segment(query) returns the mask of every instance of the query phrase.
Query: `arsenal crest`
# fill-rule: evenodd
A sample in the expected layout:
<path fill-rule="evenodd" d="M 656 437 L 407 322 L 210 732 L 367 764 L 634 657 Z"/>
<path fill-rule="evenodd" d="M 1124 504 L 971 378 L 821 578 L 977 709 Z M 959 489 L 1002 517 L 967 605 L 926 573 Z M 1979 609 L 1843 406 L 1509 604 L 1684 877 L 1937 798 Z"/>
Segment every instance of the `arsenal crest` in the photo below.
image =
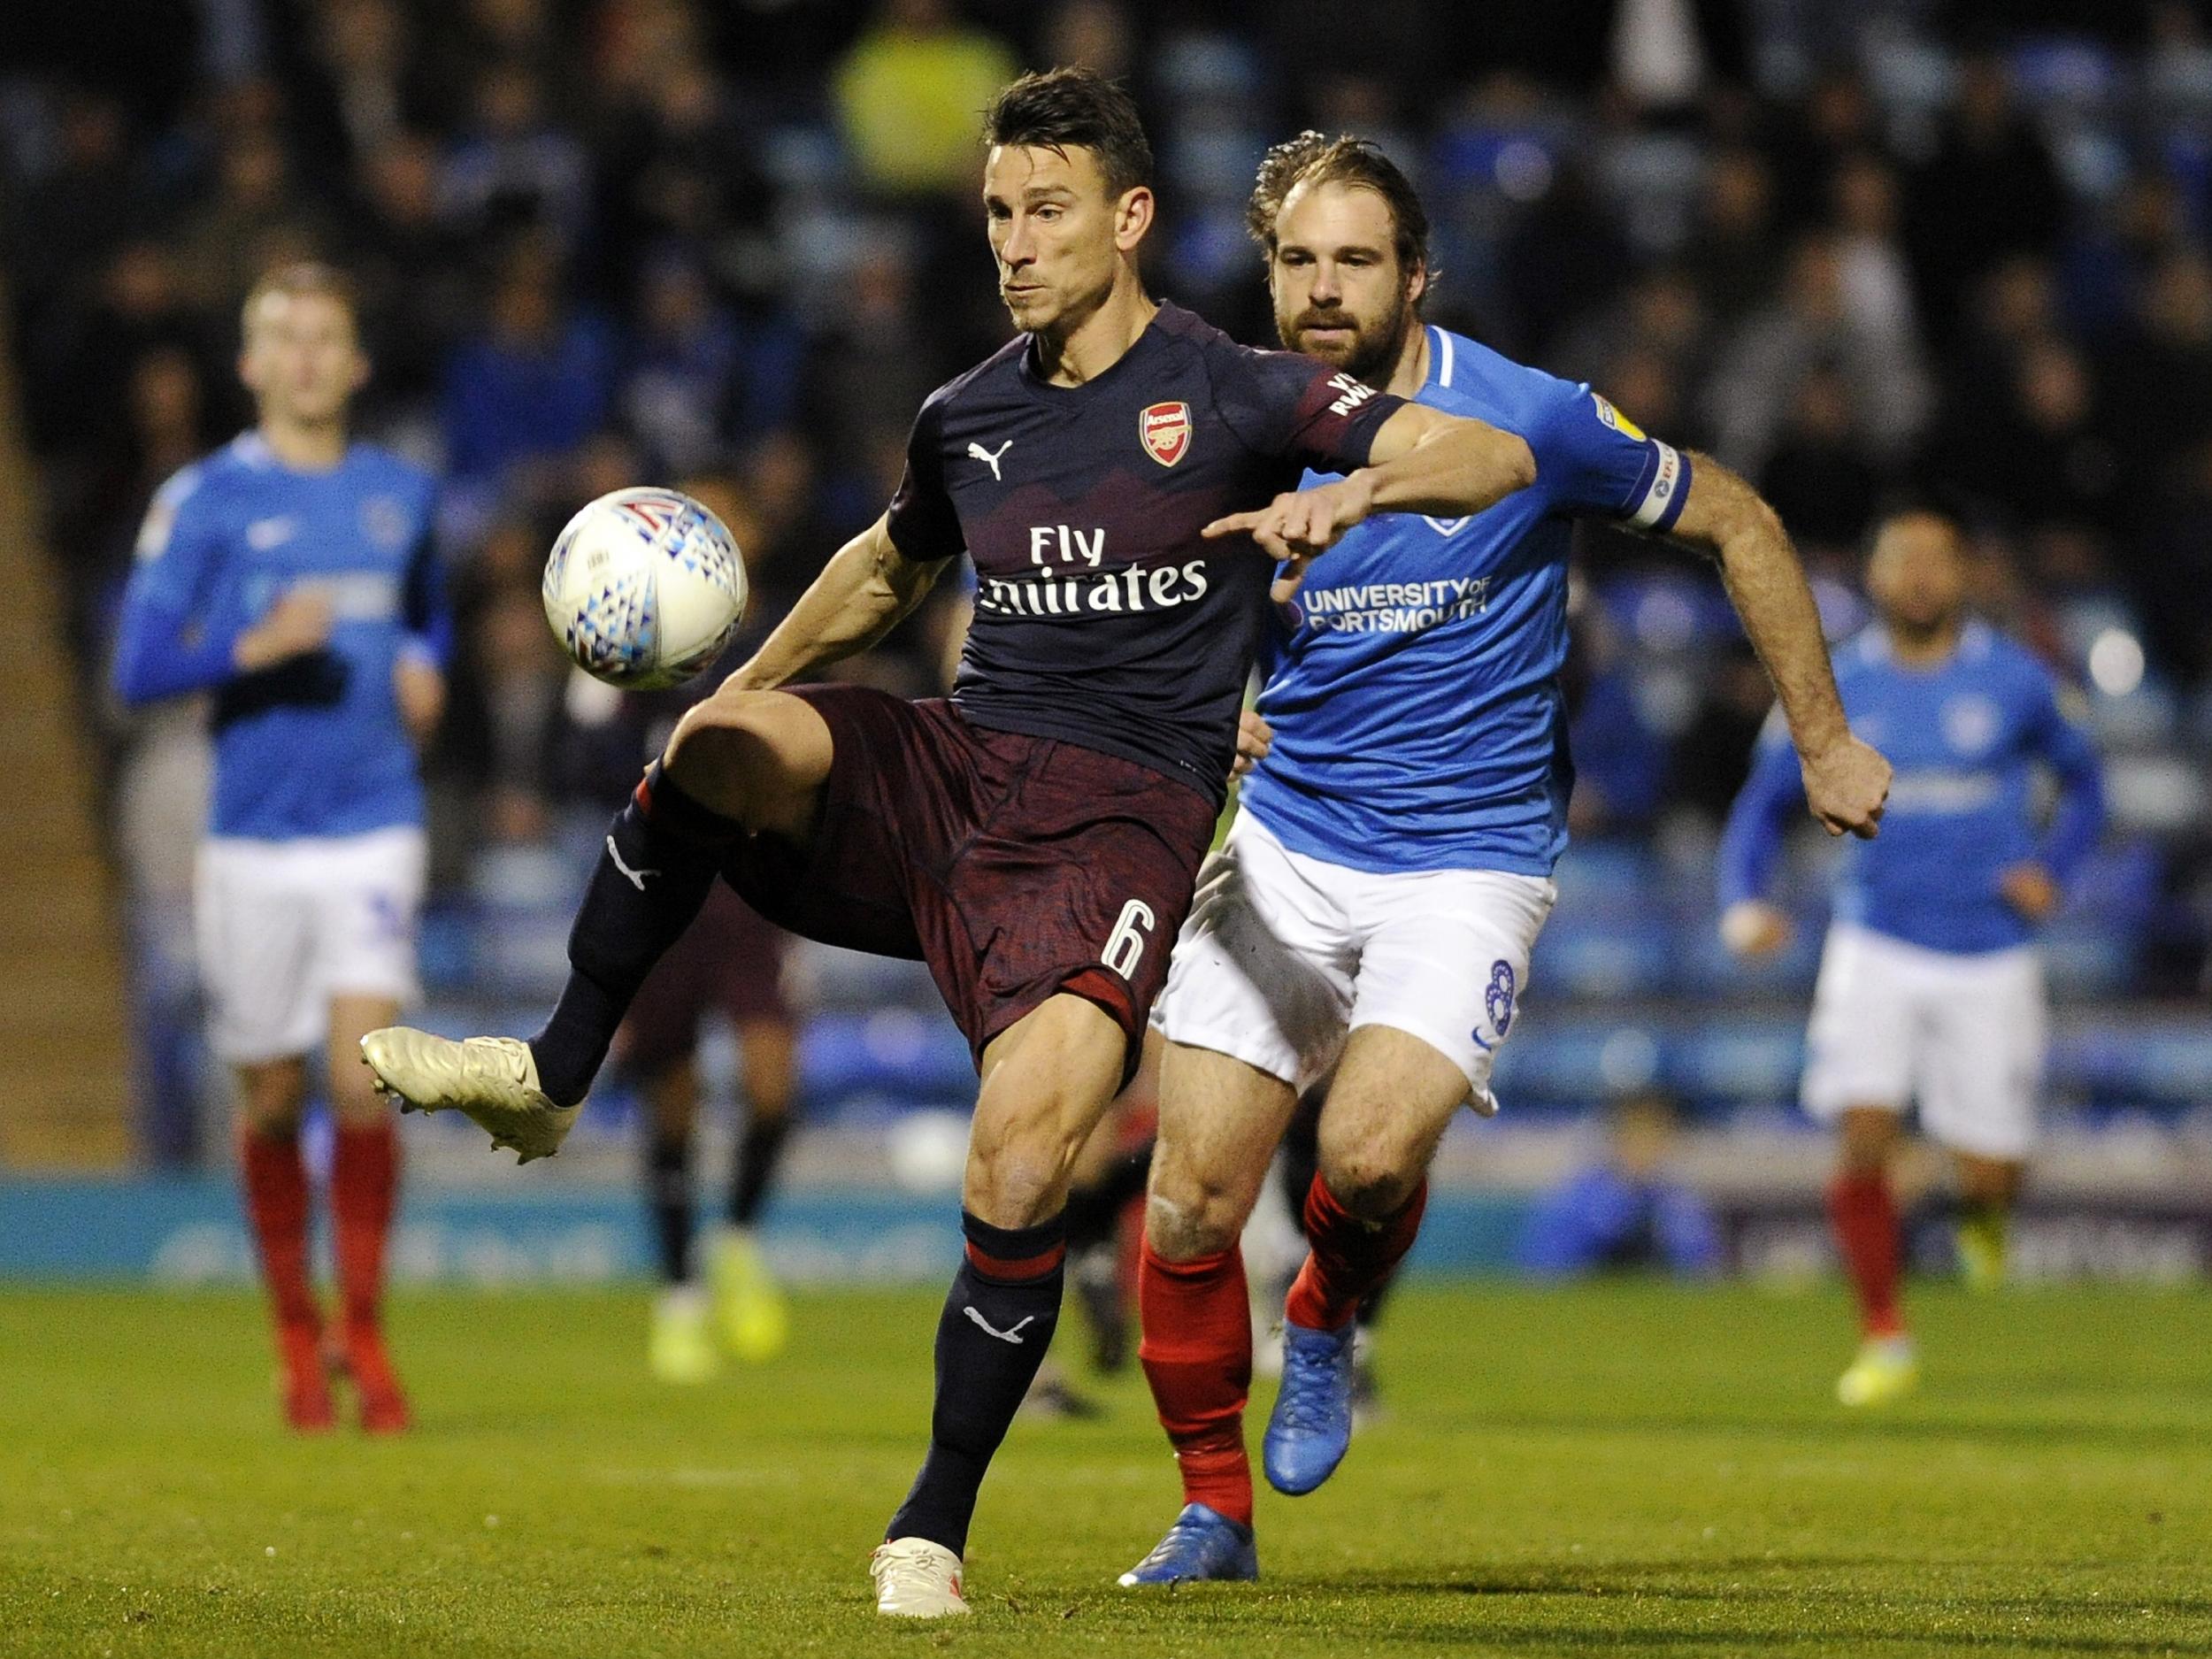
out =
<path fill-rule="evenodd" d="M 1187 403 L 1181 402 L 1155 403 L 1142 411 L 1140 417 L 1140 437 L 1145 448 L 1154 459 L 1164 466 L 1172 466 L 1181 459 L 1189 448 L 1191 434 L 1190 411 Z"/>

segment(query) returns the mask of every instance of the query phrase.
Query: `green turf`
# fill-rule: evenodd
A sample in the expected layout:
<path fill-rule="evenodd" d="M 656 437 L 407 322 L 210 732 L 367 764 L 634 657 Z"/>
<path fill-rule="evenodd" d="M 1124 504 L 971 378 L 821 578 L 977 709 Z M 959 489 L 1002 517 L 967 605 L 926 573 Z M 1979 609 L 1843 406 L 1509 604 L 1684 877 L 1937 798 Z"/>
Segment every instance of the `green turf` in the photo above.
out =
<path fill-rule="evenodd" d="M 1925 1392 L 1879 1418 L 1847 1420 L 1826 1401 L 1848 1325 L 1840 1299 L 1619 1286 L 1569 1293 L 1421 1289 L 1394 1308 L 1383 1356 L 1390 1420 L 1363 1437 L 1333 1485 L 1302 1501 L 1262 1498 L 1263 1584 L 1138 1595 L 1112 1586 L 1174 1514 L 1178 1495 L 1139 1380 L 1119 1380 L 1102 1424 L 1018 1426 L 986 1490 L 968 1575 L 979 1617 L 956 1627 L 886 1625 L 872 1613 L 863 1563 L 918 1455 L 934 1298 L 912 1294 L 823 1295 L 802 1302 L 792 1354 L 767 1370 L 689 1393 L 655 1388 L 641 1376 L 641 1294 L 403 1296 L 393 1325 L 422 1421 L 404 1441 L 290 1440 L 276 1430 L 257 1303 L 244 1295 L 0 1292 L 0 1653 L 50 1655 L 1298 1655 L 2212 1654 L 2212 1296 L 2100 1290 L 1916 1298 L 1929 1361 Z"/>

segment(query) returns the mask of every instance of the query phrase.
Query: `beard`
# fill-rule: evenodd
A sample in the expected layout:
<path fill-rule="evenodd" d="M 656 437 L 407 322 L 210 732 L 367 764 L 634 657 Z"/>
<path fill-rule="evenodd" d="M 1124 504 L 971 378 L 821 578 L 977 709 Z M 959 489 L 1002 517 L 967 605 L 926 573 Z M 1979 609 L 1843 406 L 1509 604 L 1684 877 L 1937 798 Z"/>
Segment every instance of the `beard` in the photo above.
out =
<path fill-rule="evenodd" d="M 1403 348 L 1412 317 L 1411 302 L 1402 291 L 1386 311 L 1371 324 L 1342 311 L 1309 311 L 1300 314 L 1286 328 L 1279 318 L 1279 334 L 1286 346 L 1329 362 L 1356 380 L 1379 387 L 1387 380 Z M 1323 347 L 1305 342 L 1309 329 L 1329 325 L 1352 329 L 1348 338 Z"/>

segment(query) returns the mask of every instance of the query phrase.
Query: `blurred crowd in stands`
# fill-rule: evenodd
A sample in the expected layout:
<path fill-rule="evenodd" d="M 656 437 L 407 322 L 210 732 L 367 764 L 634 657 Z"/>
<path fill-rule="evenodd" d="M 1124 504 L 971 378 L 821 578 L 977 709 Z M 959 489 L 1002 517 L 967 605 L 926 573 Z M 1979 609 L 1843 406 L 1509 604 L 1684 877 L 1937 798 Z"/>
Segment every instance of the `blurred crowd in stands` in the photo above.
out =
<path fill-rule="evenodd" d="M 1006 337 L 975 199 L 977 111 L 1020 66 L 1079 60 L 1129 79 L 1153 133 L 1164 216 L 1148 258 L 1153 284 L 1247 340 L 1272 343 L 1261 269 L 1240 216 L 1260 152 L 1304 126 L 1376 137 L 1422 185 L 1438 231 L 1431 318 L 1603 391 L 1647 430 L 1716 453 L 1759 483 L 1796 534 L 1835 631 L 1856 625 L 1859 540 L 1887 495 L 1934 495 L 1971 526 L 1981 605 L 2029 637 L 2076 685 L 2113 762 L 2119 835 L 2155 842 L 2153 905 L 2173 941 L 2130 970 L 2142 989 L 2190 990 L 2212 905 L 2204 761 L 2212 735 L 2212 6 L 2196 0 L 1494 0 L 1479 7 L 1418 0 L 24 0 L 0 26 L 0 227 L 16 365 L 91 713 L 112 757 L 134 746 L 97 692 L 106 625 L 149 491 L 248 419 L 231 367 L 239 297 L 261 267 L 312 252 L 357 273 L 377 370 L 363 424 L 445 475 L 442 536 L 464 639 L 453 715 L 437 751 L 442 878 L 459 882 L 480 847 L 544 837 L 564 805 L 634 771 L 641 734 L 583 743 L 605 710 L 573 689 L 538 614 L 537 566 L 555 529 L 586 498 L 636 480 L 673 480 L 713 495 L 748 550 L 764 626 L 891 493 L 920 398 Z M 1578 830 L 1635 836 L 1717 817 L 1737 784 L 1769 695 L 1709 576 L 1671 551 L 1610 531 L 1585 533 L 1578 590 Z M 956 613 L 938 609 L 855 672 L 917 693 L 939 681 Z"/>

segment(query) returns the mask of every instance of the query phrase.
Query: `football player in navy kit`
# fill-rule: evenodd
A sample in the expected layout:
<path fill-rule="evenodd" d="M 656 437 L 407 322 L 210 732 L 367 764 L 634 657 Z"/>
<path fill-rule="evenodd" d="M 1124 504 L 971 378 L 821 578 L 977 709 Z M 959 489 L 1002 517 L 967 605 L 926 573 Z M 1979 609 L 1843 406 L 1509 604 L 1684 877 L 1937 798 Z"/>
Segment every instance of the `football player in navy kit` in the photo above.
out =
<path fill-rule="evenodd" d="M 1149 148 L 1127 96 L 1088 71 L 1056 69 L 1010 85 L 987 112 L 983 200 L 1002 296 L 1020 336 L 927 399 L 913 427 L 905 478 L 885 515 L 837 553 L 754 657 L 687 716 L 612 829 L 571 935 L 572 975 L 551 1019 L 534 1039 L 449 1041 L 401 1028 L 371 1034 L 363 1048 L 383 1088 L 417 1108 L 462 1110 L 526 1159 L 556 1151 L 641 979 L 695 914 L 718 873 L 769 918 L 817 941 L 925 960 L 973 1048 L 981 1078 L 963 1190 L 965 1250 L 936 1333 L 936 1399 L 927 1460 L 872 1561 L 880 1612 L 924 1617 L 964 1613 L 960 1564 L 979 1483 L 1048 1344 L 1062 1296 L 1064 1197 L 1071 1162 L 1131 1070 L 1221 803 L 1274 559 L 1298 566 L 1373 511 L 1471 514 L 1530 483 L 1534 462 L 1520 437 L 1379 392 L 1310 357 L 1249 349 L 1143 289 L 1136 257 L 1154 219 Z M 978 572 L 977 609 L 952 697 L 911 703 L 854 685 L 778 688 L 880 640 L 964 550 Z M 1329 487 L 1294 493 L 1306 466 L 1344 475 Z"/>

